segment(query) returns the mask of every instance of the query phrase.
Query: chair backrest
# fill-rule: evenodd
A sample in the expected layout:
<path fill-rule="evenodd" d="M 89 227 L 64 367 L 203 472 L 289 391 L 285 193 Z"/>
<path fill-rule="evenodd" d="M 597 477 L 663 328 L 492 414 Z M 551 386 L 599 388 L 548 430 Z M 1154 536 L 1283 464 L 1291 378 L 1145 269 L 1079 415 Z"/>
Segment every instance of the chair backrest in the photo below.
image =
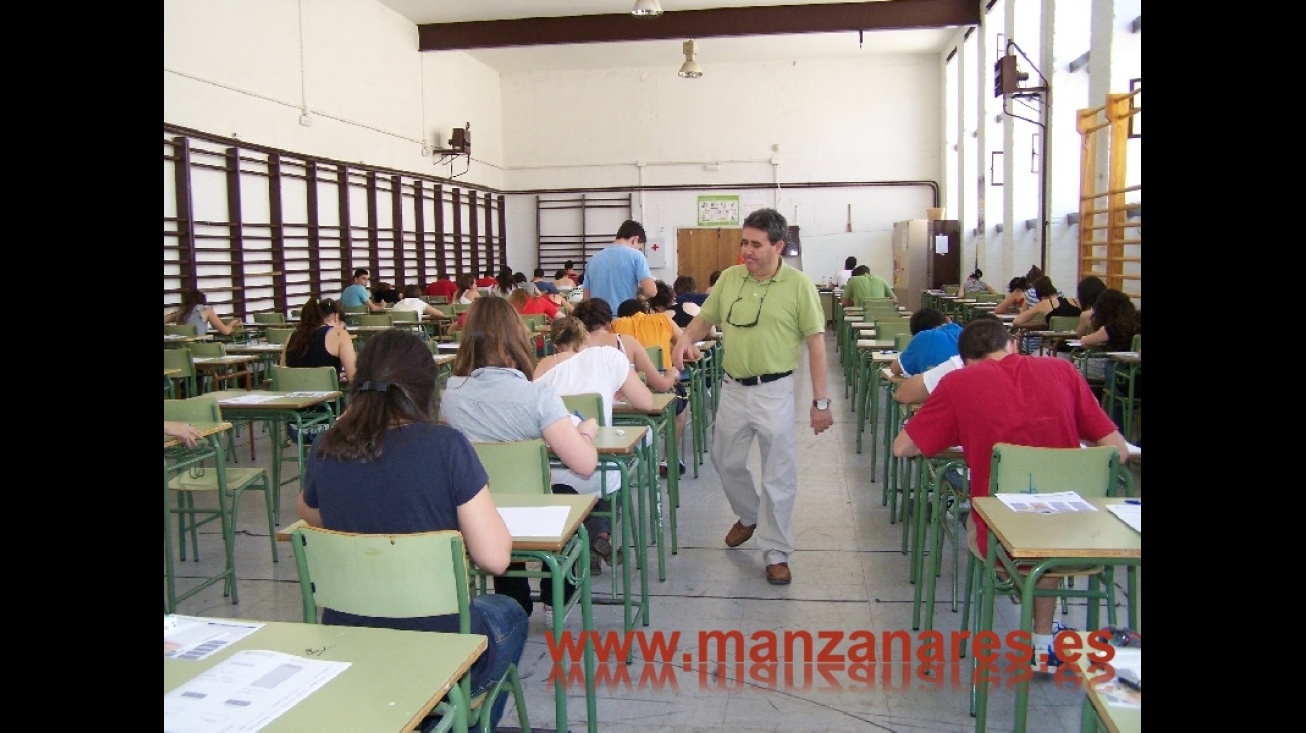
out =
<path fill-rule="evenodd" d="M 339 390 L 339 382 L 337 370 L 329 366 L 296 368 L 273 365 L 271 373 L 271 391 L 334 391 Z"/>
<path fill-rule="evenodd" d="M 894 303 L 892 298 L 886 297 L 867 297 L 865 298 L 861 298 L 857 305 L 863 308 L 867 308 L 886 305 L 894 309 Z"/>
<path fill-rule="evenodd" d="M 274 328 L 270 327 L 265 330 L 265 338 L 268 343 L 281 344 L 289 340 L 295 329 L 293 328 Z"/>
<path fill-rule="evenodd" d="M 163 335 L 169 335 L 197 336 L 197 327 L 192 324 L 164 324 L 163 329 Z"/>
<path fill-rule="evenodd" d="M 425 296 L 424 300 L 429 304 L 436 305 L 448 304 L 448 298 L 445 296 Z"/>
<path fill-rule="evenodd" d="M 184 347 L 191 352 L 192 357 L 196 358 L 219 357 L 227 356 L 224 344 L 220 342 L 187 342 Z"/>
<path fill-rule="evenodd" d="M 358 325 L 371 327 L 380 326 L 393 326 L 393 319 L 390 313 L 380 314 L 370 314 L 366 313 L 358 316 Z"/>
<path fill-rule="evenodd" d="M 1073 331 L 1077 328 L 1079 321 L 1078 316 L 1052 316 L 1048 321 L 1048 330 L 1055 331 Z"/>
<path fill-rule="evenodd" d="M 305 526 L 294 530 L 292 542 L 301 587 L 304 623 L 317 623 L 317 607 L 365 616 L 397 619 L 459 614 L 462 633 L 470 633 L 467 563 L 462 535 L 454 530 L 406 534 L 355 534 Z"/>
<path fill-rule="evenodd" d="M 269 312 L 263 313 L 253 313 L 253 322 L 257 324 L 282 324 L 286 323 L 286 318 L 282 313 Z"/>
<path fill-rule="evenodd" d="M 343 312 L 347 314 L 364 314 L 369 312 L 367 305 L 347 306 L 342 305 Z"/>
<path fill-rule="evenodd" d="M 606 426 L 606 417 L 604 413 L 602 399 L 600 393 L 580 393 L 582 394 L 563 395 L 562 398 L 568 410 L 575 412 L 579 412 L 583 419 L 595 418 L 601 426 Z"/>
<path fill-rule="evenodd" d="M 463 313 L 470 309 L 471 304 L 456 303 L 451 305 L 453 315 L 458 315 Z"/>
<path fill-rule="evenodd" d="M 1141 333 L 1136 333 L 1133 337 L 1130 350 L 1136 352 L 1141 352 Z"/>
<path fill-rule="evenodd" d="M 972 297 L 979 302 L 984 303 L 1000 303 L 1005 297 L 1003 294 L 997 293 L 975 293 Z"/>
<path fill-rule="evenodd" d="M 661 345 L 655 345 L 653 346 L 646 346 L 645 350 L 650 360 L 655 367 L 660 370 L 664 369 L 663 353 Z"/>
<path fill-rule="evenodd" d="M 1113 446 L 1102 446 L 1083 448 L 1041 448 L 999 443 L 993 447 L 990 493 L 1042 493 L 1073 491 L 1086 498 L 1113 495 L 1117 482 L 1119 455 Z"/>
<path fill-rule="evenodd" d="M 908 320 L 898 317 L 892 317 L 884 319 L 878 319 L 874 321 L 875 325 L 875 340 L 892 340 L 901 334 L 910 334 L 910 324 Z"/>
<path fill-rule="evenodd" d="M 406 322 L 413 323 L 418 320 L 416 311 L 408 310 L 396 309 L 387 314 L 391 319 L 392 323 Z"/>
<path fill-rule="evenodd" d="M 528 314 L 526 315 L 521 315 L 522 320 L 526 323 L 529 329 L 533 332 L 537 329 L 547 324 L 548 320 L 548 316 L 541 314 Z"/>
<path fill-rule="evenodd" d="M 196 375 L 192 355 L 189 349 L 183 348 L 164 348 L 164 369 L 179 369 L 180 373 L 175 376 L 179 378 L 191 378 Z"/>
<path fill-rule="evenodd" d="M 472 442 L 473 447 L 489 475 L 489 486 L 492 494 L 551 494 L 551 485 L 548 452 L 547 447 L 542 439 L 519 441 L 491 442 Z"/>
<path fill-rule="evenodd" d="M 909 333 L 900 333 L 895 336 L 895 344 L 894 349 L 899 352 L 904 351 L 910 343 L 913 337 L 913 335 Z"/>
<path fill-rule="evenodd" d="M 183 399 L 164 399 L 164 412 L 163 419 L 167 421 L 188 422 L 222 422 L 219 404 L 211 394 Z"/>

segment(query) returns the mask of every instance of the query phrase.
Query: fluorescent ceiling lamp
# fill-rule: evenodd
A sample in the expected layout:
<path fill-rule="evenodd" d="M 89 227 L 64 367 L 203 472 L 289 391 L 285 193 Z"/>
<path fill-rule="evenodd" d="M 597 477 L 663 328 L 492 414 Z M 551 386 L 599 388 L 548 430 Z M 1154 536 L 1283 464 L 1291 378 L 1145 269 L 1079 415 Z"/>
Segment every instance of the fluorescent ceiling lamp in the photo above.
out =
<path fill-rule="evenodd" d="M 630 13 L 634 16 L 643 18 L 648 17 L 656 17 L 661 15 L 663 11 L 658 0 L 636 0 L 634 7 Z"/>
<path fill-rule="evenodd" d="M 678 72 L 678 75 L 683 78 L 700 78 L 703 74 L 703 70 L 694 57 L 697 51 L 697 45 L 695 40 L 688 40 L 683 43 L 682 49 L 685 55 L 685 60 Z"/>

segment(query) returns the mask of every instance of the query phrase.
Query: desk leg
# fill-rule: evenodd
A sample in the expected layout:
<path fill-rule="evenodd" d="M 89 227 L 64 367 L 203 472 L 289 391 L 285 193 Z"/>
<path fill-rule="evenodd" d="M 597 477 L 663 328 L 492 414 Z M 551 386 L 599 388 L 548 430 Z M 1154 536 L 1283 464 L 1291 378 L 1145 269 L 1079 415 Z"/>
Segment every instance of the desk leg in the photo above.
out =
<path fill-rule="evenodd" d="M 579 586 L 583 630 L 590 632 L 594 631 L 592 612 L 592 584 L 589 570 L 590 542 L 587 532 L 583 525 L 579 528 L 580 546 L 580 555 L 573 566 L 581 581 Z M 587 635 L 583 661 L 584 667 L 587 716 L 587 728 L 590 733 L 598 733 L 597 698 L 595 683 L 596 673 L 596 653 L 593 633 Z"/>
<path fill-rule="evenodd" d="M 676 554 L 678 550 L 676 509 L 679 503 L 679 438 L 676 434 L 676 425 L 675 400 L 664 409 L 662 421 L 665 426 L 665 438 L 667 445 L 668 478 L 667 487 L 671 532 L 672 554 Z M 663 524 L 661 494 L 659 482 L 654 482 L 654 502 L 656 513 L 655 528 L 658 545 L 658 560 L 659 580 L 665 582 L 666 578 Z M 692 406 L 687 406 L 691 411 L 692 416 Z M 692 384 L 688 391 L 692 392 Z"/>
<path fill-rule="evenodd" d="M 975 632 L 992 631 L 994 610 L 994 590 L 996 570 L 996 549 L 998 540 L 991 528 L 986 528 L 988 541 L 982 587 L 982 596 L 980 608 L 980 619 Z M 992 670 L 981 668 L 977 655 L 973 655 L 975 702 L 976 733 L 986 732 L 988 683 Z"/>

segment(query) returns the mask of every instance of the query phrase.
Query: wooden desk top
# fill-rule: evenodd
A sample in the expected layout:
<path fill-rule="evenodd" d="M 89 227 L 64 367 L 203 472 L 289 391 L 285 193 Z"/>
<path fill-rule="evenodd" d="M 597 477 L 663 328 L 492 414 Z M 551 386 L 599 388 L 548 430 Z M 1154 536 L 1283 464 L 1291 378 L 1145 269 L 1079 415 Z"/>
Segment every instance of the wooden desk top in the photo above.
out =
<path fill-rule="evenodd" d="M 893 349 L 895 345 L 895 341 L 891 339 L 859 339 L 856 343 L 857 348 L 862 350 L 883 349 Z"/>
<path fill-rule="evenodd" d="M 971 502 L 975 511 L 986 521 L 1013 559 L 1057 557 L 1074 558 L 1079 557 L 1092 558 L 1111 557 L 1141 559 L 1141 533 L 1134 530 L 1105 508 L 1109 504 L 1125 503 L 1124 497 L 1084 499 L 1100 510 L 1095 512 L 1071 512 L 1055 514 L 1017 513 L 1005 506 L 997 497 L 975 497 Z"/>
<path fill-rule="evenodd" d="M 344 395 L 342 391 L 323 392 L 312 396 L 302 392 L 230 389 L 209 393 L 217 398 L 220 407 L 224 409 L 257 410 L 300 410 L 338 399 Z M 231 402 L 246 395 L 277 396 L 275 399 L 254 403 Z"/>
<path fill-rule="evenodd" d="M 500 493 L 493 497 L 496 506 L 504 508 L 563 506 L 569 507 L 569 513 L 562 533 L 555 537 L 537 537 L 513 536 L 513 551 L 530 551 L 561 552 L 571 537 L 575 535 L 580 525 L 593 509 L 599 498 L 598 494 L 548 494 L 548 495 Z"/>
<path fill-rule="evenodd" d="M 617 401 L 613 403 L 613 411 L 614 417 L 617 415 L 640 414 L 654 416 L 658 416 L 662 414 L 666 408 L 677 396 L 673 393 L 667 393 L 653 392 L 653 409 L 646 411 L 637 409 L 629 403 L 624 401 Z"/>
<path fill-rule="evenodd" d="M 174 376 L 181 373 L 181 369 L 177 368 L 164 368 L 163 371 L 163 376 L 165 377 Z"/>
<path fill-rule="evenodd" d="M 1075 331 L 1032 330 L 1028 332 L 1032 335 L 1048 338 L 1062 338 L 1066 339 L 1075 337 L 1077 335 Z"/>
<path fill-rule="evenodd" d="M 198 368 L 208 368 L 210 369 L 249 363 L 257 361 L 259 357 L 252 354 L 228 354 L 230 355 L 219 357 L 199 357 L 193 358 L 194 366 Z"/>
<path fill-rule="evenodd" d="M 330 661 L 350 662 L 347 669 L 260 729 L 272 733 L 280 731 L 409 731 L 415 728 L 488 647 L 485 636 L 280 622 L 264 622 L 264 627 L 201 662 L 164 658 L 164 694 L 169 692 L 243 650 L 266 650 Z"/>
<path fill-rule="evenodd" d="M 226 346 L 226 351 L 230 354 L 279 354 L 283 348 L 283 344 L 263 343 L 247 343 L 245 344 L 231 344 Z"/>
<path fill-rule="evenodd" d="M 165 343 L 180 343 L 212 340 L 212 335 L 206 334 L 202 336 L 192 336 L 180 334 L 164 334 L 163 339 Z"/>
<path fill-rule="evenodd" d="M 201 436 L 205 437 L 228 430 L 232 429 L 232 423 L 228 422 L 193 422 L 189 424 L 198 430 Z M 179 438 L 165 434 L 163 445 L 164 449 L 183 445 L 183 441 Z"/>
<path fill-rule="evenodd" d="M 437 366 L 443 366 L 452 363 L 456 358 L 456 354 L 433 354 L 433 360 Z"/>
<path fill-rule="evenodd" d="M 1122 352 L 1107 352 L 1107 356 L 1114 360 L 1128 364 L 1141 364 L 1141 355 L 1139 352 L 1127 351 Z"/>
<path fill-rule="evenodd" d="M 555 536 L 513 536 L 513 550 L 523 550 L 559 552 L 576 532 L 579 526 L 588 516 L 598 501 L 598 494 L 535 494 L 495 493 L 492 497 L 496 506 L 507 508 L 561 506 L 570 507 L 562 534 Z M 276 541 L 289 542 L 296 529 L 307 525 L 302 518 L 276 531 Z"/>
<path fill-rule="evenodd" d="M 645 426 L 631 425 L 599 427 L 593 442 L 600 456 L 605 455 L 628 455 L 635 452 L 649 428 Z M 645 414 L 637 412 L 632 414 Z"/>
<path fill-rule="evenodd" d="M 1104 670 L 1091 671 L 1092 661 L 1087 653 L 1081 653 L 1074 663 L 1085 682 L 1085 692 L 1109 733 L 1141 733 L 1141 708 L 1132 708 L 1108 705 L 1091 681 L 1104 674 Z M 1080 649 L 1091 649 L 1088 644 L 1089 632 L 1076 632 L 1081 639 Z M 1101 682 L 1109 684 L 1105 679 Z"/>

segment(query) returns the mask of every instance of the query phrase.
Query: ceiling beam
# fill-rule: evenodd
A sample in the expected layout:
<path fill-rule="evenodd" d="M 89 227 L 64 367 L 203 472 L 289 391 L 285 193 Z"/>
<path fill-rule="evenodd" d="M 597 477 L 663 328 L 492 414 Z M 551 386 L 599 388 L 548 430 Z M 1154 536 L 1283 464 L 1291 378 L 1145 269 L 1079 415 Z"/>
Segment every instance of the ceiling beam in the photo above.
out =
<path fill-rule="evenodd" d="M 869 2 L 726 8 L 669 12 L 655 18 L 636 18 L 629 13 L 426 24 L 418 25 L 420 51 L 431 51 L 672 39 L 956 27 L 980 24 L 980 3 L 975 0 L 882 0 Z"/>

